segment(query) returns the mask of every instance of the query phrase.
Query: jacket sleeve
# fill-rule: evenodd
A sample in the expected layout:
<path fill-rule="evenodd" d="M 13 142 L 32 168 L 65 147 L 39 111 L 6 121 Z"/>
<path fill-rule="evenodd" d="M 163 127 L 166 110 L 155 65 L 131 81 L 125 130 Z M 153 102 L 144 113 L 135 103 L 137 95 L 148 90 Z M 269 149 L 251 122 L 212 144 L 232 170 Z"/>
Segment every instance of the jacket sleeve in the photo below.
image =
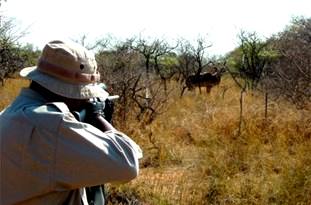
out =
<path fill-rule="evenodd" d="M 103 132 L 96 128 L 88 124 L 76 121 L 72 114 L 68 112 L 69 113 L 64 113 L 63 118 L 59 125 L 56 143 L 55 158 L 55 162 L 53 174 L 53 179 L 55 190 L 63 190 L 102 184 L 109 182 L 123 182 L 132 180 L 138 175 L 139 167 L 138 159 L 142 157 L 142 152 L 139 146 L 131 139 L 123 133 L 116 131 Z"/>

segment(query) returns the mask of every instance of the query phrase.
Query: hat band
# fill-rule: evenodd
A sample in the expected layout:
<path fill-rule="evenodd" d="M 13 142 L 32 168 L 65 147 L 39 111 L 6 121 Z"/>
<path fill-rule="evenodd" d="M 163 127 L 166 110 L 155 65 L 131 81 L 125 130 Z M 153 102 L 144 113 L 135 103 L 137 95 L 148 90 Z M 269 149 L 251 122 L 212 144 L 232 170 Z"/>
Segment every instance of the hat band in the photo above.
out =
<path fill-rule="evenodd" d="M 74 71 L 70 71 L 62 67 L 58 66 L 55 65 L 41 59 L 38 63 L 38 67 L 37 65 L 38 70 L 44 73 L 48 74 L 52 76 L 68 82 L 71 83 L 77 84 L 86 83 L 91 83 L 98 82 L 100 79 L 100 75 L 98 72 L 93 74 L 89 74 L 76 72 Z"/>

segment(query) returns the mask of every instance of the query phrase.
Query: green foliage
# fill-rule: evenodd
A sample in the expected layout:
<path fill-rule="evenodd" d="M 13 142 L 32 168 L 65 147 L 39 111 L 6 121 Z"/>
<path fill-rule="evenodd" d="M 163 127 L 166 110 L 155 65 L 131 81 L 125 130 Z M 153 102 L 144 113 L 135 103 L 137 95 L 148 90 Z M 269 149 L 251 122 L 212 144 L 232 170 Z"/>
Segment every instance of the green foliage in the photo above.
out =
<path fill-rule="evenodd" d="M 227 58 L 227 62 L 228 70 L 229 68 L 231 72 L 238 72 L 238 68 L 241 66 L 242 52 L 240 47 L 239 47 L 235 49 L 228 54 L 226 60 Z"/>
<path fill-rule="evenodd" d="M 14 72 L 21 68 L 24 62 L 24 60 L 21 55 L 18 48 L 14 43 L 9 40 L 0 37 L 0 78 L 2 81 L 2 85 L 4 82 L 4 78 L 10 77 L 10 75 L 14 74 Z"/>
<path fill-rule="evenodd" d="M 5 78 L 11 77 L 19 70 L 24 67 L 29 66 L 35 65 L 40 51 L 34 50 L 33 46 L 29 44 L 25 46 L 22 46 L 17 43 L 17 40 L 24 34 L 16 31 L 14 22 L 11 20 L 4 19 L 0 27 L 0 78 L 3 86 Z"/>
<path fill-rule="evenodd" d="M 37 64 L 37 61 L 40 55 L 41 51 L 35 48 L 34 47 L 32 44 L 26 44 L 25 46 L 21 46 L 19 49 L 20 55 L 25 59 L 24 66 L 24 67 L 33 66 Z"/>
<path fill-rule="evenodd" d="M 278 58 L 279 54 L 269 46 L 268 41 L 264 41 L 260 39 L 256 33 L 249 33 L 242 31 L 239 37 L 240 42 L 240 46 L 230 53 L 228 57 L 228 67 L 235 78 L 237 76 L 244 80 L 245 84 L 240 86 L 245 88 L 252 89 L 256 88 L 259 82 L 265 73 L 267 68 L 267 65 L 275 59 Z"/>
<path fill-rule="evenodd" d="M 164 54 L 164 55 L 160 57 L 157 63 L 161 66 L 161 69 L 159 69 L 159 73 L 160 71 L 162 75 L 165 76 L 169 75 L 171 73 L 175 72 L 175 69 L 178 65 L 178 59 L 175 53 L 167 53 L 169 54 Z"/>
<path fill-rule="evenodd" d="M 178 59 L 175 53 L 171 53 L 167 54 L 161 57 L 159 61 L 162 65 L 169 67 L 172 67 L 178 65 Z"/>

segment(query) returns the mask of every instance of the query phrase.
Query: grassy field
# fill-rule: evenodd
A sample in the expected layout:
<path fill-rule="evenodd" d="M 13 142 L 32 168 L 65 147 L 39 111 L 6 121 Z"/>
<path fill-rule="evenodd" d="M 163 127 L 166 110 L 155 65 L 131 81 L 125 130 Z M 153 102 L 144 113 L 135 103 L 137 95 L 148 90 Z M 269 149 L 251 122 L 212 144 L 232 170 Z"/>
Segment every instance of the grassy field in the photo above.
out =
<path fill-rule="evenodd" d="M 283 101 L 269 101 L 268 118 L 264 119 L 264 97 L 258 92 L 248 92 L 245 96 L 242 130 L 238 136 L 239 114 L 239 91 L 230 79 L 224 79 L 219 86 L 213 88 L 210 94 L 195 92 L 188 92 L 181 98 L 177 95 L 172 97 L 167 111 L 161 115 L 150 125 L 142 127 L 135 121 L 130 122 L 132 129 L 122 130 L 134 138 L 141 146 L 144 152 L 144 157 L 141 163 L 140 176 L 131 182 L 123 185 L 109 185 L 110 197 L 110 204 L 139 204 L 222 204 L 243 205 L 254 204 L 258 205 L 273 204 L 301 204 L 311 205 L 311 106 L 299 111 L 290 104 Z M 1 101 L 0 108 L 9 103 L 22 85 L 27 85 L 27 81 L 13 80 L 7 83 L 8 88 L 0 88 Z"/>
<path fill-rule="evenodd" d="M 4 88 L 0 86 L 0 110 L 4 109 L 7 105 L 11 103 L 11 102 L 19 93 L 22 87 L 27 87 L 29 84 L 29 80 L 23 79 L 7 79 L 5 82 Z"/>

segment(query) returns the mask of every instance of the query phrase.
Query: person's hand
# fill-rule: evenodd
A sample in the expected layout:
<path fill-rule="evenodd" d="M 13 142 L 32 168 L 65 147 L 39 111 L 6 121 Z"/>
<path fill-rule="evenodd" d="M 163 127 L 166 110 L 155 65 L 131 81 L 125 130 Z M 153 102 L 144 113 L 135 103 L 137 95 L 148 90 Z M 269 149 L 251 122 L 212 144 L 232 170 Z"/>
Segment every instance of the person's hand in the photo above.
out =
<path fill-rule="evenodd" d="M 99 129 L 104 132 L 107 131 L 115 130 L 115 129 L 104 117 L 100 115 L 97 115 L 93 118 L 92 118 L 91 122 L 85 122 L 88 123 Z"/>

